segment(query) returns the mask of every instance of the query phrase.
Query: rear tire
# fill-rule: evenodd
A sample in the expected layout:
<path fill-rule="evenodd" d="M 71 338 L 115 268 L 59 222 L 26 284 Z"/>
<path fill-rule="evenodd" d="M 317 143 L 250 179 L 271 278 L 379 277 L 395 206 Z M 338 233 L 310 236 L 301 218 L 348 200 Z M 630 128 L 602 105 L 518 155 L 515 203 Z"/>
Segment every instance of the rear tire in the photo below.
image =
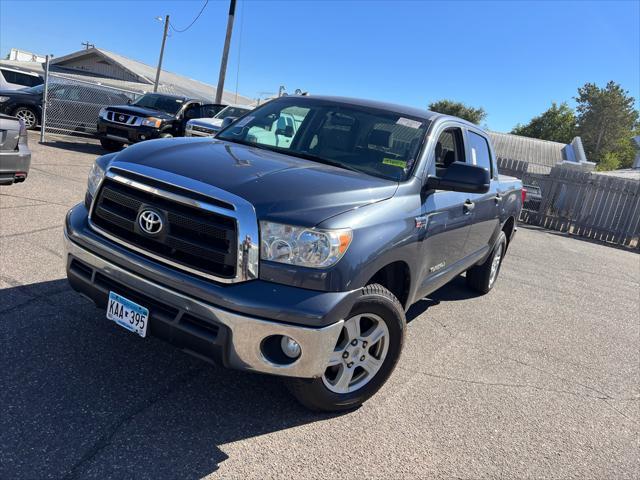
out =
<path fill-rule="evenodd" d="M 123 148 L 124 144 L 113 140 L 101 138 L 100 142 L 103 148 L 108 151 L 113 152 L 121 150 Z"/>
<path fill-rule="evenodd" d="M 327 363 L 327 368 L 322 377 L 310 379 L 286 379 L 288 388 L 300 403 L 311 410 L 317 411 L 336 412 L 354 409 L 371 397 L 383 386 L 396 366 L 403 347 L 406 323 L 404 311 L 398 300 L 390 291 L 377 283 L 363 287 L 360 298 L 356 302 L 348 317 L 335 349 Z"/>
<path fill-rule="evenodd" d="M 507 241 L 505 233 L 501 231 L 491 253 L 482 265 L 475 266 L 469 269 L 466 274 L 467 285 L 471 288 L 483 294 L 488 293 L 494 286 L 497 280 L 502 262 L 506 253 Z"/>
<path fill-rule="evenodd" d="M 27 129 L 36 129 L 39 121 L 39 117 L 37 112 L 33 109 L 29 107 L 19 107 L 13 111 L 13 115 L 23 121 Z"/>

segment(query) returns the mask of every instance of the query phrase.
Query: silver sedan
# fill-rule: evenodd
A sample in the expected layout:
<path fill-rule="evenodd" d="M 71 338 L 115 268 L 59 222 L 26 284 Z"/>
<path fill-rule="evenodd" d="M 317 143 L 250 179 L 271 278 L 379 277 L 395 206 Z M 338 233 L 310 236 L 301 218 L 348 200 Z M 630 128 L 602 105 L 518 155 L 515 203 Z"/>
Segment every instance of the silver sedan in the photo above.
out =
<path fill-rule="evenodd" d="M 15 117 L 0 114 L 0 185 L 9 185 L 15 182 L 21 182 L 25 180 L 28 174 L 31 161 L 31 153 L 28 147 L 28 143 L 27 130 L 23 121 Z"/>

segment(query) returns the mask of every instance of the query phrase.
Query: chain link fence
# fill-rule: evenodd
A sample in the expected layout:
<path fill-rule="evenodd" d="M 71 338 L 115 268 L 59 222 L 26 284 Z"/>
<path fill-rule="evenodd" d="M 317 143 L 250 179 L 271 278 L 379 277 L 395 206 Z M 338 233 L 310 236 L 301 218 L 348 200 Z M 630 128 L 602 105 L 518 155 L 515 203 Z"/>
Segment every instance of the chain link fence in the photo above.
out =
<path fill-rule="evenodd" d="M 61 75 L 50 73 L 46 78 L 45 90 L 47 99 L 43 106 L 43 133 L 91 137 L 95 135 L 97 129 L 96 125 L 100 109 L 107 106 L 126 104 L 137 99 L 142 93 L 121 88 L 106 86 L 75 79 L 71 79 Z"/>

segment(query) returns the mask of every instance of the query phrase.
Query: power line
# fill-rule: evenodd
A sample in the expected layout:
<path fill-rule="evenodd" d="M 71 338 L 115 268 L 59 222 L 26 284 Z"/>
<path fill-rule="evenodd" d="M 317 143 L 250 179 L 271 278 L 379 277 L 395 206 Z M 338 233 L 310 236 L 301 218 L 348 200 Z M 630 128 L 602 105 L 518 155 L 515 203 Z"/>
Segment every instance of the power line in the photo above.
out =
<path fill-rule="evenodd" d="M 170 25 L 173 30 L 177 33 L 181 33 L 186 31 L 194 25 L 195 23 L 200 17 L 207 5 L 209 0 L 205 0 L 205 2 L 197 16 L 194 19 L 186 28 L 182 29 L 176 29 L 171 23 Z"/>
<path fill-rule="evenodd" d="M 241 52 L 242 38 L 244 18 L 244 9 L 245 1 L 243 1 L 241 5 L 240 18 L 241 16 L 240 25 L 240 32 L 238 45 L 237 68 L 236 74 L 235 95 L 235 102 L 237 104 L 239 79 L 240 65 Z"/>

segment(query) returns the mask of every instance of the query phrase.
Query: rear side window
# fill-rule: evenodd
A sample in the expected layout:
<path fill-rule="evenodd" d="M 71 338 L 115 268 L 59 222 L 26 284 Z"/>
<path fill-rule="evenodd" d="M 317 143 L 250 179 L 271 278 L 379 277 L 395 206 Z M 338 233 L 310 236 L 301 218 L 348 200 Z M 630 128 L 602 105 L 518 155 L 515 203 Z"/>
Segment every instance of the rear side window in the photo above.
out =
<path fill-rule="evenodd" d="M 28 87 L 35 86 L 44 83 L 40 77 L 34 75 L 30 75 L 10 70 L 1 69 L 2 74 L 5 80 L 9 83 L 21 85 Z"/>
<path fill-rule="evenodd" d="M 491 157 L 487 140 L 483 137 L 473 132 L 469 131 L 468 133 L 468 137 L 470 152 L 470 162 L 475 165 L 485 168 L 490 174 L 492 173 L 491 164 Z"/>

